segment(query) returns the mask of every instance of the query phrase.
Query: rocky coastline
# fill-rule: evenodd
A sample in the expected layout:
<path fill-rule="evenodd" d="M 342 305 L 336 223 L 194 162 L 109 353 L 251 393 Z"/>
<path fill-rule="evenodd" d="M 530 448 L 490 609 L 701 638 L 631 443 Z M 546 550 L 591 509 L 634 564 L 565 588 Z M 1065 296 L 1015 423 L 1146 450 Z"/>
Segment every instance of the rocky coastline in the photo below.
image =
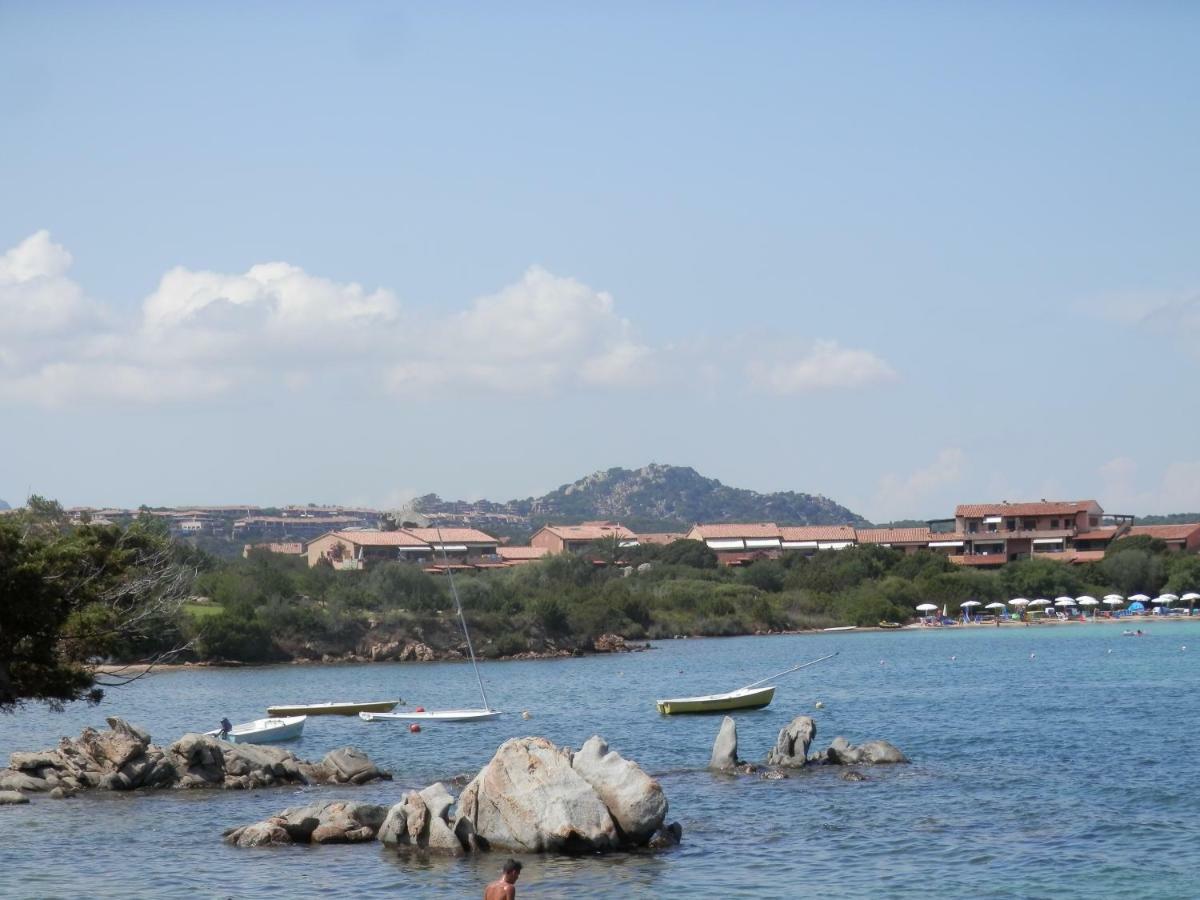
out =
<path fill-rule="evenodd" d="M 238 790 L 301 784 L 360 784 L 392 778 L 359 750 L 347 746 L 330 752 L 319 762 L 308 762 L 283 749 L 267 745 L 228 743 L 209 735 L 189 733 L 164 748 L 153 744 L 149 732 L 122 719 L 109 716 L 105 732 L 86 727 L 77 739 L 63 738 L 55 749 L 11 753 L 9 769 L 0 769 L 0 791 L 46 793 L 58 800 L 88 790 L 129 791 L 141 789 L 215 789 Z"/>

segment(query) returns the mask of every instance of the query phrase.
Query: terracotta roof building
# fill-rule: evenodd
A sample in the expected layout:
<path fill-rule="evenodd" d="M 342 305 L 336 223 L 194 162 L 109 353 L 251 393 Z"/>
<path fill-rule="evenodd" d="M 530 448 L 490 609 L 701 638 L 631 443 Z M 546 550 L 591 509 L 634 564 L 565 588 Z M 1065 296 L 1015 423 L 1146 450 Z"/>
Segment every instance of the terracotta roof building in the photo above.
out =
<path fill-rule="evenodd" d="M 530 538 L 530 546 L 543 547 L 553 553 L 578 552 L 599 541 L 617 537 L 623 546 L 636 546 L 638 542 L 637 535 L 620 524 L 611 522 L 589 522 L 579 525 L 545 525 Z"/>

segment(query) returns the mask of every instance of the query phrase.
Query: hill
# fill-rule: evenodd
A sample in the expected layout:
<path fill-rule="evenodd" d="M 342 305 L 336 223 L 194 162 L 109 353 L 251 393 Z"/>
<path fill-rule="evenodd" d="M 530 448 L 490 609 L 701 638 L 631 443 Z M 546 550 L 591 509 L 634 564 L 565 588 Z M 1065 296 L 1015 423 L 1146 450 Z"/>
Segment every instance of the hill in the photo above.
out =
<path fill-rule="evenodd" d="M 11 508 L 9 504 L 0 498 L 0 510 L 8 510 Z"/>
<path fill-rule="evenodd" d="M 868 525 L 865 519 L 824 496 L 790 491 L 766 493 L 726 486 L 716 479 L 706 478 L 689 467 L 652 464 L 636 470 L 617 468 L 596 472 L 539 497 L 501 503 L 445 501 L 433 494 L 418 498 L 414 505 L 420 513 L 435 519 L 461 521 L 498 530 L 532 530 L 548 522 L 570 524 L 590 520 L 616 520 L 636 530 L 685 530 L 697 522 L 771 521 L 787 525 L 820 524 Z"/>

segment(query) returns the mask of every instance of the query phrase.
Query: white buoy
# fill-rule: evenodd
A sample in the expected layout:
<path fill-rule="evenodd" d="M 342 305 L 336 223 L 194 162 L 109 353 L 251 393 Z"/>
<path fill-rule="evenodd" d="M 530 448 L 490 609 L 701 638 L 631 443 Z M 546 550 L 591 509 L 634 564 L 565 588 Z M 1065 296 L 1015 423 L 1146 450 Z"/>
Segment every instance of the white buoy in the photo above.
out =
<path fill-rule="evenodd" d="M 1031 660 L 1035 658 L 1036 657 L 1036 653 L 1035 652 L 1031 652 L 1030 657 L 1029 657 Z"/>
<path fill-rule="evenodd" d="M 1108 654 L 1111 654 L 1113 651 L 1110 647 L 1107 651 Z"/>
<path fill-rule="evenodd" d="M 956 655 L 952 655 L 950 658 L 951 661 L 956 661 L 957 658 Z"/>
<path fill-rule="evenodd" d="M 815 708 L 818 709 L 822 709 L 825 707 L 824 706 L 823 702 L 818 700 L 815 704 Z"/>
<path fill-rule="evenodd" d="M 527 710 L 521 713 L 522 719 L 527 720 L 532 719 L 531 713 Z"/>

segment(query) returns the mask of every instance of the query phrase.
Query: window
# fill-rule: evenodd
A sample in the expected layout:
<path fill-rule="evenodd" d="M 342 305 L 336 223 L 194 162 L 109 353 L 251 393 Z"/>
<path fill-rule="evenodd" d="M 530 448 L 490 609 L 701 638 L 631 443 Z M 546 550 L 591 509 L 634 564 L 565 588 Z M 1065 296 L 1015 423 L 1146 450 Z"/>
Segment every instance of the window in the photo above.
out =
<path fill-rule="evenodd" d="M 1016 519 L 1008 519 L 1006 523 L 1006 528 L 1010 531 L 1015 530 L 1016 526 Z"/>
<path fill-rule="evenodd" d="M 1059 529 L 1059 519 L 1051 519 L 1049 527 L 1052 529 Z"/>
<path fill-rule="evenodd" d="M 1024 519 L 1022 523 L 1023 529 L 1028 530 L 1036 530 L 1036 519 Z"/>

